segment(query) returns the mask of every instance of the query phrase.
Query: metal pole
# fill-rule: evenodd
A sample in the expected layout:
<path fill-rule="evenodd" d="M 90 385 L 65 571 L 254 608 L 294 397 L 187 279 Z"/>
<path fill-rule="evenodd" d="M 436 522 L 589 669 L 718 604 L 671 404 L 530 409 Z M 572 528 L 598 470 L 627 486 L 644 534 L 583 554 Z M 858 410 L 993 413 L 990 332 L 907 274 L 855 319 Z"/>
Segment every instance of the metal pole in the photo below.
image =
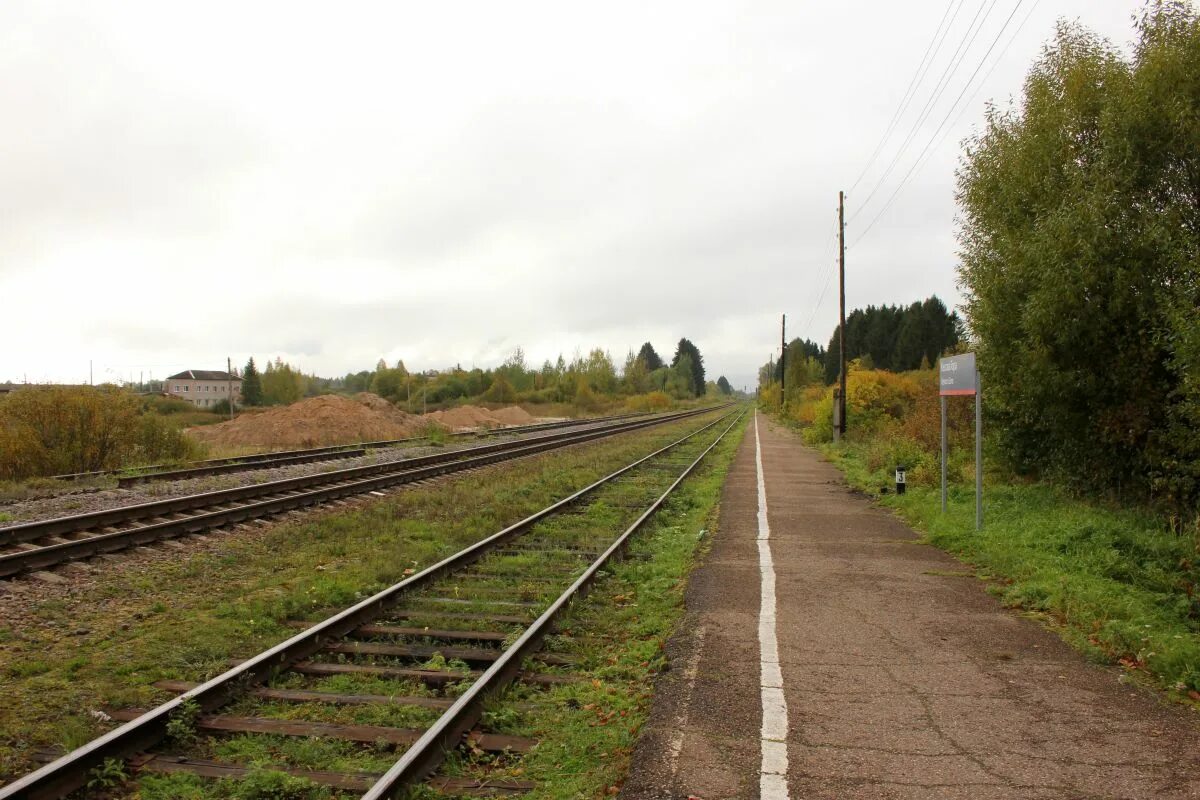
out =
<path fill-rule="evenodd" d="M 840 395 L 838 399 L 839 409 L 839 434 L 844 435 L 847 429 L 846 408 L 847 383 L 846 364 L 845 309 L 845 285 L 844 192 L 839 191 L 838 222 L 839 244 L 839 352 L 840 374 Z"/>
<path fill-rule="evenodd" d="M 982 463 L 982 418 L 981 411 L 982 387 L 978 369 L 976 375 L 976 398 L 975 421 L 976 433 L 975 450 L 976 472 L 976 531 L 981 530 L 983 522 L 983 513 L 982 496 L 983 486 Z"/>
<path fill-rule="evenodd" d="M 940 400 L 941 422 L 941 511 L 945 514 L 947 507 L 947 466 L 948 454 L 947 431 L 947 398 L 941 395 Z"/>
<path fill-rule="evenodd" d="M 780 408 L 783 409 L 784 405 L 786 382 L 786 314 L 782 315 L 781 332 L 781 356 L 780 367 L 781 377 L 780 381 L 781 391 Z"/>

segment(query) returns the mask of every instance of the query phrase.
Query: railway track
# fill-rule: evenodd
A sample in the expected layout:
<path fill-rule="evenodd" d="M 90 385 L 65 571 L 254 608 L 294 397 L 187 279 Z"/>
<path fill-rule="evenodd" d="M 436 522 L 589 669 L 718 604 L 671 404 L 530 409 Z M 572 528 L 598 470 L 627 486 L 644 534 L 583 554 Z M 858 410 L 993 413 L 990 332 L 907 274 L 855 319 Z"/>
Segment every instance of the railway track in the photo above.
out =
<path fill-rule="evenodd" d="M 383 440 L 350 444 L 188 462 L 180 466 L 156 465 L 144 467 L 132 473 L 128 470 L 104 470 L 51 476 L 60 481 L 75 481 L 116 476 L 118 489 L 147 482 L 179 480 L 227 473 L 357 457 L 365 454 L 368 450 L 413 445 L 429 441 L 429 435 L 390 440 Z M 451 432 L 443 435 L 450 438 L 485 438 L 503 435 L 521 435 L 549 430 L 622 420 L 646 415 L 639 412 L 593 418 L 575 419 L 483 430 Z"/>
<path fill-rule="evenodd" d="M 620 419 L 580 431 L 570 430 L 378 464 L 362 466 L 70 516 L 0 527 L 0 579 L 73 561 L 336 500 L 509 460 L 706 413 L 713 409 L 702 409 L 631 420 Z"/>
<path fill-rule="evenodd" d="M 50 762 L 0 790 L 0 800 L 60 798 L 82 788 L 122 760 L 140 774 L 185 772 L 208 778 L 240 778 L 268 768 L 329 786 L 337 795 L 377 799 L 395 797 L 419 782 L 450 795 L 519 795 L 536 787 L 531 782 L 493 773 L 494 765 L 520 757 L 537 743 L 521 736 L 480 727 L 485 701 L 495 701 L 510 684 L 521 683 L 525 700 L 511 706 L 518 711 L 544 689 L 579 680 L 572 657 L 541 650 L 546 636 L 573 601 L 580 597 L 703 459 L 744 416 L 739 410 L 733 408 L 683 437 L 510 526 L 322 621 L 294 623 L 302 631 L 201 684 L 165 680 L 156 686 L 179 695 L 154 708 L 112 710 L 112 716 L 125 724 Z M 325 770 L 299 767 L 277 743 L 296 736 L 336 743 L 339 763 L 361 764 L 365 769 Z M 274 753 L 272 763 L 248 765 L 229 758 L 238 753 Z M 470 748 L 458 754 L 453 776 L 436 774 L 445 757 L 466 742 Z M 374 688 L 372 692 L 347 692 L 355 678 Z"/>

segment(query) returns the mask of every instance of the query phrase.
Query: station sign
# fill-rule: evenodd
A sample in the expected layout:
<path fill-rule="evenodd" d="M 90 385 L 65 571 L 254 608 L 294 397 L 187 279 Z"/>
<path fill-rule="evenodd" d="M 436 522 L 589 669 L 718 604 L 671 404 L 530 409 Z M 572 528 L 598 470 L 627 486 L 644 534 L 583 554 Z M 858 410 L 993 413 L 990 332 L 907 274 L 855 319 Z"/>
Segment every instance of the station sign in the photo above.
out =
<path fill-rule="evenodd" d="M 941 396 L 975 396 L 978 390 L 977 379 L 976 361 L 974 352 L 961 355 L 941 358 L 939 369 L 939 392 Z"/>

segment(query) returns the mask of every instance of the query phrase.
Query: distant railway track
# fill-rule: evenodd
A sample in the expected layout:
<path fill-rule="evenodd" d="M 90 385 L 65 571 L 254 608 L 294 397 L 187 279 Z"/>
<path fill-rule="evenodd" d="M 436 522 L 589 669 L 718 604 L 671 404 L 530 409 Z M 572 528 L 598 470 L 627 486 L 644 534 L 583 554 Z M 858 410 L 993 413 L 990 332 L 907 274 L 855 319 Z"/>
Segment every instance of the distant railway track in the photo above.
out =
<path fill-rule="evenodd" d="M 237 778 L 251 773 L 251 765 L 214 761 L 204 743 L 228 735 L 332 738 L 373 753 L 389 749 L 400 755 L 387 771 L 311 772 L 286 763 L 266 766 L 372 800 L 395 797 L 418 781 L 454 794 L 497 796 L 520 794 L 536 787 L 528 781 L 466 773 L 447 778 L 434 773 L 469 732 L 473 751 L 514 755 L 530 750 L 533 740 L 480 729 L 484 701 L 518 680 L 533 689 L 576 681 L 571 657 L 539 652 L 545 637 L 569 605 L 583 594 L 684 480 L 744 415 L 734 408 L 725 413 L 675 441 L 514 524 L 318 623 L 295 623 L 302 631 L 201 684 L 162 680 L 157 687 L 180 694 L 155 708 L 114 710 L 112 716 L 125 724 L 62 756 L 45 755 L 46 765 L 0 789 L 0 800 L 61 798 L 86 787 L 95 770 L 122 759 L 140 772 L 187 772 L 209 778 Z M 394 712 L 407 726 L 338 724 L 322 721 L 320 709 L 372 706 L 372 720 Z M 619 489 L 629 501 L 618 519 L 599 526 L 580 509 L 606 489 Z M 395 690 L 367 695 L 324 690 L 319 682 L 337 675 L 360 675 Z M 186 740 L 168 738 L 172 723 L 178 728 L 182 719 L 197 735 Z M 717 429 L 711 440 L 699 436 Z"/>
<path fill-rule="evenodd" d="M 115 477 L 119 488 L 155 481 L 181 480 L 190 478 L 332 460 L 353 458 L 364 455 L 368 450 L 418 444 L 429 441 L 431 437 L 427 435 L 390 440 L 385 440 L 203 460 L 176 465 L 153 465 L 131 470 L 103 470 L 52 476 L 55 480 L 70 481 Z M 443 435 L 453 438 L 481 438 L 505 435 L 520 435 L 548 430 L 621 420 L 646 415 L 631 413 L 593 418 L 574 419 L 543 423 L 466 431 L 448 432 Z"/>
<path fill-rule="evenodd" d="M 708 408 L 632 420 L 616 420 L 580 431 L 570 430 L 440 453 L 197 494 L 76 515 L 18 524 L 0 528 L 0 579 L 69 562 L 319 504 L 462 471 L 677 420 L 713 411 Z"/>

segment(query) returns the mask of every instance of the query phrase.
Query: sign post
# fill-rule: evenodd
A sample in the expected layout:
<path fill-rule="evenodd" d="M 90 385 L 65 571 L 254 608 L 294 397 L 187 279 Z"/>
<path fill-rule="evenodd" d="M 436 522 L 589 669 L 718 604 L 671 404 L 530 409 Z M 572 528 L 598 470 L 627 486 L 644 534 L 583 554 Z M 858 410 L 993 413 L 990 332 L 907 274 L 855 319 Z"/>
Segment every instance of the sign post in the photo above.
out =
<path fill-rule="evenodd" d="M 976 530 L 981 530 L 983 518 L 982 495 L 982 427 L 981 404 L 981 383 L 974 352 L 961 355 L 943 358 L 939 364 L 939 386 L 941 417 L 941 506 L 944 513 L 947 506 L 947 469 L 948 453 L 947 430 L 947 397 L 958 396 L 974 396 L 975 403 Z"/>

